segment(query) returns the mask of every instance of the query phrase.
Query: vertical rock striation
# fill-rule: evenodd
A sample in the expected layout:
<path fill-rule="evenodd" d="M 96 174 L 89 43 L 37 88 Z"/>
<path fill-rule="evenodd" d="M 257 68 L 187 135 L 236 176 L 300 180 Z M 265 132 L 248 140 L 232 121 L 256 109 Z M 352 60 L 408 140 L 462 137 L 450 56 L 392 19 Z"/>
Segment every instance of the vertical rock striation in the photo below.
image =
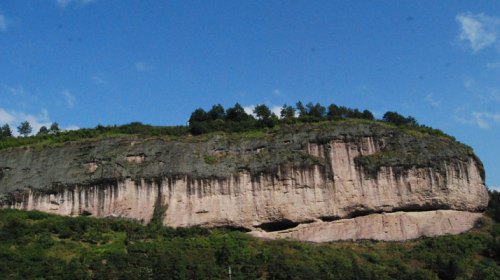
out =
<path fill-rule="evenodd" d="M 204 141 L 174 141 L 130 139 L 111 139 L 94 142 L 71 143 L 61 147 L 41 150 L 19 149 L 0 151 L 0 191 L 3 195 L 3 207 L 42 211 L 64 215 L 91 215 L 101 217 L 112 216 L 139 220 L 145 223 L 150 221 L 157 206 L 164 208 L 163 224 L 176 227 L 198 226 L 217 227 L 234 227 L 256 232 L 258 236 L 273 238 L 288 237 L 312 241 L 324 241 L 335 240 L 327 232 L 339 232 L 339 219 L 362 218 L 365 224 L 376 223 L 380 216 L 368 214 L 404 211 L 429 211 L 426 217 L 442 222 L 444 214 L 432 215 L 433 210 L 445 209 L 454 210 L 453 219 L 459 217 L 455 211 L 478 212 L 486 207 L 488 200 L 482 165 L 467 147 L 447 139 L 416 136 L 376 124 L 360 124 L 353 126 L 349 124 L 344 126 L 284 130 L 265 139 L 233 139 L 229 136 L 220 136 Z M 409 229 L 386 236 L 379 233 L 367 234 L 354 234 L 350 239 L 369 238 L 387 240 L 398 240 L 418 237 L 429 233 L 415 229 L 422 223 L 422 219 L 407 218 L 418 214 L 406 213 L 403 218 Z M 438 234 L 455 233 L 469 229 L 480 215 L 470 213 L 460 222 L 449 221 L 459 225 L 429 232 Z M 299 226 L 301 232 L 290 234 L 270 234 L 265 231 L 278 231 Z M 317 229 L 320 223 L 321 230 L 311 231 L 306 228 Z M 345 233 L 340 240 L 349 239 Z"/>

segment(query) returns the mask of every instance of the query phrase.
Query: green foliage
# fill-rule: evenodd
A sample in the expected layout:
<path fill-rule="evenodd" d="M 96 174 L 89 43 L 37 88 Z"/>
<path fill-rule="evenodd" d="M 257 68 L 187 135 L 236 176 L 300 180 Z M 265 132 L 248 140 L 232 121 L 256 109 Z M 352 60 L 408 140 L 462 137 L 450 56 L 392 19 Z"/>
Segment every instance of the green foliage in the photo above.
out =
<path fill-rule="evenodd" d="M 361 119 L 374 120 L 373 114 L 367 110 L 362 111 L 345 107 L 340 107 L 334 104 L 328 106 L 328 114 L 326 108 L 318 103 L 314 104 L 310 102 L 305 105 L 298 101 L 295 108 L 286 104 L 282 107 L 279 119 L 265 104 L 260 104 L 255 107 L 254 112 L 256 119 L 251 115 L 246 114 L 242 106 L 237 103 L 233 108 L 229 108 L 225 111 L 221 105 L 214 105 L 210 111 L 206 112 L 201 108 L 196 109 L 191 115 L 189 122 L 189 126 L 191 134 L 198 135 L 216 131 L 233 132 L 239 132 L 248 131 L 253 129 L 272 128 L 280 124 L 309 123 L 314 123 L 328 120 Z M 295 115 L 298 111 L 298 116 Z"/>
<path fill-rule="evenodd" d="M 25 121 L 21 123 L 17 128 L 18 133 L 26 137 L 32 132 L 32 128 L 29 122 L 27 121 Z"/>
<path fill-rule="evenodd" d="M 299 115 L 298 120 L 301 122 L 317 122 L 326 120 L 325 117 L 326 112 L 326 108 L 324 107 L 318 103 L 314 104 L 310 102 L 305 106 L 300 102 L 299 101 L 296 105 Z"/>
<path fill-rule="evenodd" d="M 217 157 L 216 157 L 212 155 L 206 155 L 202 158 L 204 158 L 204 162 L 211 165 L 217 163 L 218 160 Z"/>
<path fill-rule="evenodd" d="M 176 137 L 186 135 L 190 132 L 186 126 L 158 126 L 146 125 L 139 122 L 134 122 L 129 124 L 118 126 L 105 126 L 99 125 L 95 128 L 86 128 L 69 131 L 60 131 L 58 127 L 57 123 L 53 123 L 49 129 L 48 133 L 39 134 L 35 136 L 18 138 L 9 137 L 2 139 L 0 137 L 0 149 L 13 148 L 13 147 L 28 146 L 40 147 L 61 144 L 72 141 L 77 141 L 89 139 L 97 139 L 115 137 L 137 136 L 146 137 L 152 137 L 169 136 Z"/>
<path fill-rule="evenodd" d="M 31 133 L 29 123 L 25 121 L 21 126 L 24 137 L 13 138 L 9 125 L 5 125 L 0 128 L 0 149 L 24 146 L 30 146 L 36 148 L 42 148 L 46 146 L 61 145 L 66 142 L 117 137 L 137 136 L 142 137 L 166 137 L 170 139 L 183 136 L 207 134 L 215 132 L 238 133 L 244 133 L 258 130 L 271 131 L 282 126 L 318 123 L 329 121 L 337 122 L 347 120 L 363 120 L 374 121 L 373 114 L 367 110 L 363 111 L 333 104 L 326 108 L 318 103 L 314 104 L 310 102 L 305 105 L 298 101 L 295 108 L 286 104 L 282 107 L 279 118 L 265 105 L 261 104 L 256 106 L 254 112 L 256 118 L 246 113 L 241 105 L 237 103 L 232 107 L 225 110 L 221 104 L 213 105 L 209 111 L 199 108 L 192 113 L 189 120 L 189 126 L 155 126 L 134 122 L 120 126 L 114 125 L 103 126 L 99 125 L 94 128 L 86 128 L 70 131 L 61 131 L 56 121 L 48 128 L 42 127 L 36 136 L 25 137 Z M 454 139 L 439 130 L 422 125 L 418 125 L 416 121 L 411 117 L 406 118 L 394 112 L 384 116 L 384 124 L 391 125 L 398 124 L 400 129 L 416 134 L 441 136 Z"/>
<path fill-rule="evenodd" d="M 261 127 L 267 127 L 271 128 L 275 126 L 278 122 L 278 120 L 277 116 L 273 113 L 271 111 L 267 106 L 263 104 L 258 104 L 260 105 L 255 106 L 254 111 L 253 111 L 257 118 L 258 126 Z"/>
<path fill-rule="evenodd" d="M 383 121 L 394 124 L 398 126 L 402 125 L 413 126 L 417 126 L 418 124 L 416 120 L 412 117 L 411 116 L 405 117 L 401 115 L 396 112 L 389 111 L 384 114 L 384 115 L 382 119 Z"/>
<path fill-rule="evenodd" d="M 291 124 L 295 122 L 295 108 L 292 107 L 285 104 L 282 108 L 280 112 L 281 121 L 287 124 Z"/>
<path fill-rule="evenodd" d="M 357 109 L 354 109 L 343 106 L 338 106 L 334 104 L 331 104 L 328 108 L 327 118 L 330 120 L 335 120 L 350 119 L 352 118 L 357 119 L 361 119 L 374 120 L 374 116 L 373 115 L 369 110 L 365 110 L 362 112 Z"/>
<path fill-rule="evenodd" d="M 489 215 L 498 222 L 500 222 L 500 192 L 494 190 L 490 190 L 492 191 L 489 191 L 490 197 L 487 213 Z"/>
<path fill-rule="evenodd" d="M 49 130 L 46 126 L 42 126 L 39 130 L 37 134 L 38 135 L 45 135 L 49 134 Z"/>
<path fill-rule="evenodd" d="M 0 140 L 6 139 L 7 138 L 12 137 L 12 132 L 10 126 L 8 124 L 4 124 L 1 128 L 0 126 Z"/>
<path fill-rule="evenodd" d="M 98 219 L 86 217 L 60 217 L 38 212 L 29 212 L 5 209 L 0 211 L 0 279 L 223 279 L 227 278 L 227 269 L 231 266 L 233 279 L 498 279 L 500 274 L 500 260 L 498 247 L 490 247 L 500 239 L 500 225 L 491 221 L 485 223 L 483 227 L 466 234 L 428 238 L 406 242 L 373 242 L 369 241 L 330 243 L 316 245 L 287 240 L 268 241 L 256 239 L 244 233 L 222 229 L 184 228 L 175 229 L 162 226 L 156 221 L 146 226 L 131 221 L 111 219 Z M 157 209 L 157 215 L 160 220 L 164 209 Z M 491 204 L 487 213 L 495 207 Z"/>
<path fill-rule="evenodd" d="M 56 134 L 60 132 L 60 130 L 59 126 L 57 122 L 53 122 L 55 123 L 52 123 L 49 129 L 49 134 Z"/>

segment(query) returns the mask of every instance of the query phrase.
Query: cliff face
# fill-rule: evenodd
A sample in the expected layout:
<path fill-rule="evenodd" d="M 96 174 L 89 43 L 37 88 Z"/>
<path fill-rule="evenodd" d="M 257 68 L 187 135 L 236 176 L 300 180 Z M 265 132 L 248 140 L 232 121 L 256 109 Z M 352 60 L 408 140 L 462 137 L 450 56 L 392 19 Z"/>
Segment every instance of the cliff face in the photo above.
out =
<path fill-rule="evenodd" d="M 154 139 L 114 139 L 66 144 L 62 146 L 35 150 L 27 148 L 0 151 L 0 188 L 3 206 L 30 210 L 34 209 L 65 215 L 85 215 L 123 217 L 149 222 L 155 214 L 166 225 L 177 227 L 191 226 L 228 227 L 238 228 L 271 238 L 289 237 L 301 239 L 298 233 L 282 235 L 279 231 L 300 225 L 296 230 L 309 225 L 315 229 L 322 223 L 322 232 L 338 230 L 339 219 L 377 217 L 373 215 L 358 217 L 373 213 L 405 211 L 426 211 L 444 209 L 477 213 L 486 207 L 488 200 L 482 164 L 467 147 L 448 139 L 407 132 L 375 123 L 344 122 L 335 124 L 307 125 L 282 129 L 263 135 L 217 135 L 170 140 Z M 449 221 L 463 226 L 451 226 L 436 234 L 454 233 L 470 229 L 478 215 L 455 215 L 460 222 Z M 396 234 L 384 239 L 395 240 L 418 237 L 430 233 L 423 231 Z M 324 234 L 311 235 L 308 230 L 308 241 L 328 241 L 337 239 Z M 362 235 L 362 238 L 380 239 L 375 231 L 372 235 Z M 407 219 L 409 224 L 419 225 L 420 219 Z"/>

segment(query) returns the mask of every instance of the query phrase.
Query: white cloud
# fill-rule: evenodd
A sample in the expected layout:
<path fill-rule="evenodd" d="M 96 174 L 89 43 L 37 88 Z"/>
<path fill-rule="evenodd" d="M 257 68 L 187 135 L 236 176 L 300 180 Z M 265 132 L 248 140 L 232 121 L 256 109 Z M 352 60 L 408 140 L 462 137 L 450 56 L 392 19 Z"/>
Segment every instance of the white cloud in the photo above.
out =
<path fill-rule="evenodd" d="M 484 15 L 483 13 L 477 14 L 472 14 L 468 13 L 466 14 L 460 14 L 456 16 L 456 20 L 460 25 L 461 30 L 460 31 L 459 40 L 469 43 L 471 49 L 475 52 L 477 52 L 485 48 L 493 45 L 497 43 L 497 36 L 500 24 L 500 18 L 493 17 Z"/>
<path fill-rule="evenodd" d="M 0 125 L 7 124 L 10 126 L 14 136 L 18 136 L 17 127 L 21 122 L 28 121 L 32 127 L 32 134 L 36 134 L 42 126 L 51 127 L 49 126 L 53 123 L 50 119 L 48 111 L 46 109 L 42 109 L 39 113 L 35 115 L 17 111 L 8 111 L 3 108 L 0 108 Z M 74 130 L 79 129 L 79 126 L 71 125 L 62 129 L 64 130 Z"/>
<path fill-rule="evenodd" d="M 63 97 L 67 108 L 73 108 L 75 104 L 76 100 L 75 96 L 68 90 L 64 90 L 61 94 Z"/>
<path fill-rule="evenodd" d="M 500 192 L 500 186 L 489 186 L 487 187 L 491 190 L 495 190 L 499 192 Z"/>
<path fill-rule="evenodd" d="M 441 101 L 437 100 L 433 97 L 433 94 L 429 94 L 425 97 L 425 101 L 427 101 L 430 105 L 432 108 L 436 108 L 440 106 Z"/>
<path fill-rule="evenodd" d="M 31 134 L 36 134 L 40 128 L 40 127 L 45 126 L 49 127 L 51 123 L 49 117 L 47 110 L 43 109 L 38 115 L 34 115 L 23 113 L 25 112 L 8 111 L 0 107 L 0 124 L 9 124 L 14 135 L 16 136 L 18 135 L 17 131 L 17 127 L 21 122 L 25 121 L 29 122 L 33 129 Z"/>
<path fill-rule="evenodd" d="M 141 72 L 145 72 L 151 70 L 152 68 L 152 66 L 144 62 L 137 62 L 135 65 L 136 70 Z"/>
<path fill-rule="evenodd" d="M 248 114 L 253 116 L 256 117 L 256 116 L 253 111 L 255 109 L 255 105 L 251 105 L 247 106 L 243 106 L 244 111 Z M 270 109 L 271 112 L 274 113 L 279 119 L 281 111 L 282 107 L 280 106 L 271 106 Z"/>
<path fill-rule="evenodd" d="M 473 112 L 472 117 L 473 115 L 473 119 L 472 119 L 475 124 L 481 128 L 486 129 L 490 127 L 489 123 L 488 123 L 483 114 L 484 113 L 477 112 Z"/>
<path fill-rule="evenodd" d="M 9 124 L 13 123 L 15 121 L 15 117 L 10 113 L 5 110 L 6 109 L 0 108 L 0 124 L 2 124 L 2 125 L 6 123 Z"/>
<path fill-rule="evenodd" d="M 459 122 L 463 124 L 475 125 L 483 129 L 489 129 L 492 125 L 496 124 L 500 124 L 500 113 L 479 112 L 475 111 L 471 113 L 469 117 L 461 115 L 459 114 L 463 112 L 463 109 L 459 109 L 455 111 L 455 119 Z"/>
<path fill-rule="evenodd" d="M 0 31 L 6 31 L 7 29 L 7 20 L 5 16 L 1 14 L 0 15 Z"/>
<path fill-rule="evenodd" d="M 73 3 L 83 5 L 85 5 L 97 1 L 95 0 L 56 0 L 57 3 L 60 8 L 64 9 L 68 6 Z"/>
<path fill-rule="evenodd" d="M 283 96 L 282 92 L 278 89 L 275 89 L 273 92 L 274 95 L 279 96 Z"/>
<path fill-rule="evenodd" d="M 63 129 L 63 130 L 68 131 L 73 130 L 77 130 L 81 128 L 75 125 L 71 125 L 69 126 L 68 126 L 64 128 Z"/>
<path fill-rule="evenodd" d="M 255 117 L 257 116 L 253 113 L 254 108 L 255 110 L 255 105 L 250 105 L 248 106 L 243 106 L 243 108 L 245 112 L 246 113 Z"/>
<path fill-rule="evenodd" d="M 280 117 L 281 113 L 282 106 L 272 106 L 270 110 L 278 117 Z"/>

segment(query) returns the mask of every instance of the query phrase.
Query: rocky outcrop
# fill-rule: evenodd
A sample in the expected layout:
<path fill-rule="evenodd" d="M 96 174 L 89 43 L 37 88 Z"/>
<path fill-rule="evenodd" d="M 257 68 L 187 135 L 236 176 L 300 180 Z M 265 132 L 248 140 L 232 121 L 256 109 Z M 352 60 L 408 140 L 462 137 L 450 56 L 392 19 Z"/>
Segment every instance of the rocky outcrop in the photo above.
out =
<path fill-rule="evenodd" d="M 302 241 L 313 242 L 346 241 L 353 241 L 366 239 L 384 241 L 401 241 L 418 238 L 423 236 L 430 237 L 451 234 L 458 234 L 469 230 L 473 228 L 477 220 L 481 218 L 482 214 L 451 210 L 439 210 L 435 211 L 415 212 L 402 212 L 375 214 L 349 219 L 345 219 L 329 222 L 321 222 L 323 221 L 300 225 L 291 229 L 273 232 L 255 231 L 250 233 L 257 237 L 272 239 L 279 239 L 288 238 Z"/>
<path fill-rule="evenodd" d="M 321 233 L 333 229 L 338 231 L 338 222 L 317 228 L 315 222 L 357 217 L 373 213 L 447 209 L 470 212 L 477 212 L 484 209 L 488 201 L 482 165 L 468 147 L 446 138 L 410 133 L 375 123 L 358 123 L 346 122 L 335 125 L 328 124 L 286 128 L 256 137 L 244 135 L 218 135 L 205 139 L 201 136 L 174 140 L 151 139 L 110 139 L 91 142 L 69 143 L 62 146 L 37 150 L 28 148 L 0 151 L 0 189 L 3 206 L 30 210 L 35 209 L 63 215 L 85 215 L 123 217 L 149 222 L 155 214 L 160 213 L 164 224 L 176 227 L 197 226 L 238 228 L 248 231 L 270 232 L 294 227 L 300 224 L 314 224 L 310 231 L 302 230 L 288 236 L 293 238 L 320 241 L 331 237 L 310 237 L 315 228 Z M 428 232 L 410 229 L 392 234 L 389 239 L 396 240 L 418 237 Z M 471 227 L 456 225 L 449 231 L 432 231 L 438 233 L 454 233 Z M 413 212 L 400 219 L 421 225 L 412 218 Z M 373 238 L 377 237 L 359 234 L 350 239 Z M 477 217 L 476 213 L 466 217 Z M 370 219 L 374 225 L 377 220 Z"/>

